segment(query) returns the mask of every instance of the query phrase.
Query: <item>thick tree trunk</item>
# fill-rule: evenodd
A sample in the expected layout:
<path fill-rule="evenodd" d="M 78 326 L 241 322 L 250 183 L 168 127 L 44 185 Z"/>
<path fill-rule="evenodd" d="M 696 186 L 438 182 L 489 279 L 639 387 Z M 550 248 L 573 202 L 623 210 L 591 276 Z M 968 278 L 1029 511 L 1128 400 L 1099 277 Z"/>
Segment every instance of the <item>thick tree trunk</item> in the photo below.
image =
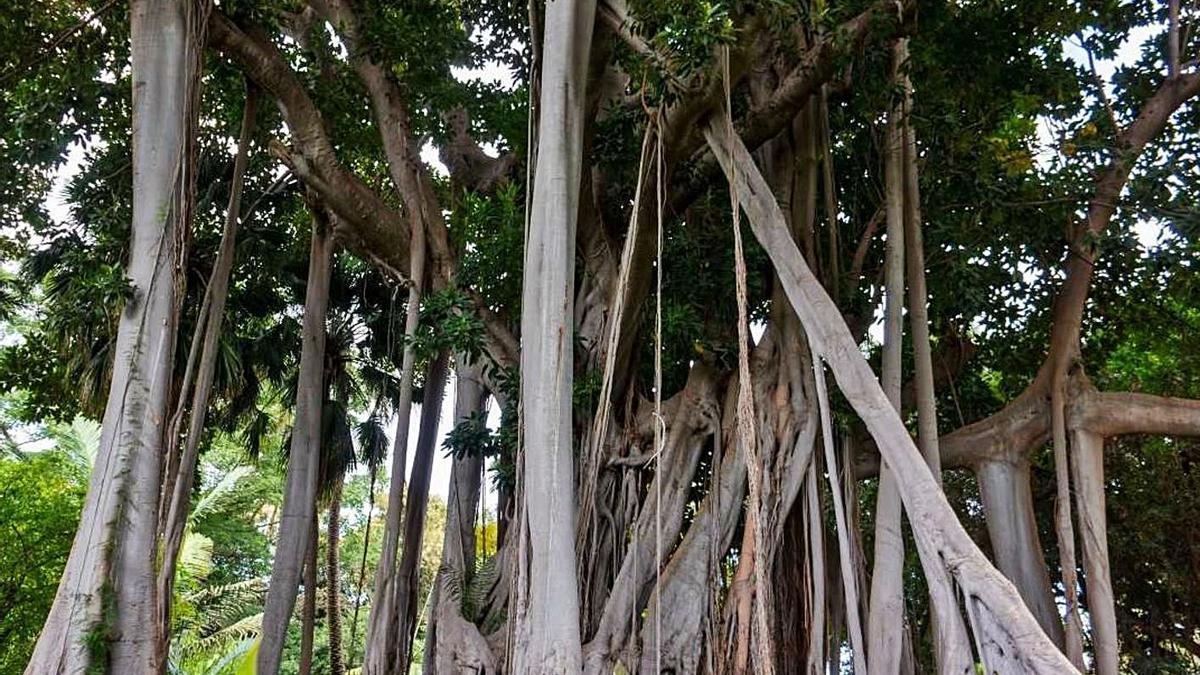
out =
<path fill-rule="evenodd" d="M 640 636 L 641 644 L 654 644 L 656 622 L 660 629 L 661 661 L 654 652 L 643 652 L 638 670 L 626 663 L 628 672 L 652 673 L 660 663 L 663 671 L 689 675 L 709 671 L 702 663 L 719 661 L 722 655 L 705 652 L 719 648 L 718 640 L 705 640 L 706 626 L 720 620 L 712 615 L 712 585 L 717 584 L 713 567 L 729 549 L 739 518 L 746 487 L 745 457 L 737 444 L 728 442 L 718 434 L 717 443 L 731 449 L 725 453 L 716 477 L 714 489 L 707 494 L 681 543 L 657 581 L 659 603 L 649 603 Z M 723 455 L 719 447 L 715 457 Z M 663 615 L 656 621 L 656 614 Z"/>
<path fill-rule="evenodd" d="M 392 672 L 407 673 L 418 616 L 420 552 L 428 504 L 429 489 L 434 455 L 437 450 L 437 435 L 448 365 L 448 353 L 443 350 L 433 357 L 426 370 L 418 440 L 414 457 L 406 504 L 403 550 L 396 576 L 395 605 L 397 616 L 396 643 L 389 647 L 395 659 Z"/>
<path fill-rule="evenodd" d="M 338 477 L 332 488 L 328 510 L 326 562 L 326 617 L 328 633 L 328 644 L 330 656 L 330 675 L 345 675 L 345 661 L 343 652 L 340 578 L 340 512 L 344 477 Z"/>
<path fill-rule="evenodd" d="M 165 666 L 159 659 L 160 630 L 156 602 L 156 550 L 164 434 L 163 422 L 167 419 L 182 277 L 178 267 L 191 212 L 191 121 L 197 81 L 197 27 L 188 2 L 134 0 L 131 7 L 131 45 L 133 88 L 133 216 L 127 274 L 134 291 L 119 317 L 112 379 L 102 426 L 103 430 L 79 527 L 54 601 L 26 672 L 32 674 L 93 672 L 150 673 Z"/>
<path fill-rule="evenodd" d="M 705 132 L 709 145 L 727 173 L 734 171 L 746 183 L 739 193 L 754 231 L 775 266 L 783 286 L 816 351 L 828 362 L 843 393 L 867 426 L 896 477 L 900 492 L 922 554 L 934 554 L 946 561 L 964 595 L 986 669 L 1002 673 L 1019 672 L 1059 673 L 1076 671 L 1041 630 L 1012 585 L 990 565 L 958 521 L 896 413 L 884 395 L 831 300 L 809 270 L 789 234 L 779 207 L 744 145 L 727 134 L 728 116 L 722 111 L 711 120 Z"/>
<path fill-rule="evenodd" d="M 683 390 L 664 405 L 670 420 L 657 471 L 647 489 L 648 497 L 632 526 L 619 570 L 606 599 L 598 626 L 587 646 L 584 673 L 609 673 L 631 636 L 637 633 L 638 625 L 631 625 L 630 617 L 644 606 L 647 589 L 653 587 L 656 572 L 658 543 L 668 546 L 678 538 L 690 486 L 705 443 L 720 424 L 715 374 L 702 365 L 693 369 Z M 653 495 L 661 495 L 662 517 L 656 520 Z"/>
<path fill-rule="evenodd" d="M 313 508 L 316 499 L 321 429 L 326 321 L 333 247 L 328 224 L 319 212 L 321 207 L 317 204 L 313 209 L 312 238 L 302 332 L 302 346 L 295 415 L 289 456 L 281 522 L 263 620 L 262 639 L 257 659 L 258 672 L 263 675 L 274 675 L 278 672 L 288 624 L 294 608 L 309 527 L 315 516 Z"/>
<path fill-rule="evenodd" d="M 162 654 L 165 658 L 170 629 L 170 614 L 177 560 L 186 527 L 191 494 L 214 374 L 230 277 L 234 262 L 244 175 L 247 163 L 250 138 L 253 131 L 258 99 L 256 87 L 248 84 L 225 221 L 217 256 L 209 280 L 205 296 L 205 309 L 195 331 L 203 334 L 194 391 L 191 398 L 191 413 L 184 448 L 179 461 L 178 474 L 172 482 L 162 537 L 162 561 L 158 576 L 159 610 L 163 641 Z M 174 446 L 179 440 L 172 438 L 167 441 Z"/>
<path fill-rule="evenodd" d="M 994 558 L 997 566 L 1015 585 L 1027 606 L 1048 636 L 1061 646 L 1063 638 L 1062 623 L 1055 603 L 1048 570 L 1035 523 L 1029 460 L 1022 458 L 1011 460 L 993 460 L 980 463 L 975 469 Z"/>
<path fill-rule="evenodd" d="M 558 55 L 543 63 L 539 107 L 539 142 L 525 257 L 521 328 L 521 397 L 524 437 L 524 511 L 529 543 L 528 563 L 519 569 L 518 594 L 524 601 L 516 610 L 517 632 L 515 667 L 518 673 L 579 673 L 582 664 L 574 539 L 574 480 L 572 439 L 573 303 L 575 236 L 581 171 L 587 69 L 595 12 L 595 0 L 553 2 L 546 5 L 543 53 Z"/>

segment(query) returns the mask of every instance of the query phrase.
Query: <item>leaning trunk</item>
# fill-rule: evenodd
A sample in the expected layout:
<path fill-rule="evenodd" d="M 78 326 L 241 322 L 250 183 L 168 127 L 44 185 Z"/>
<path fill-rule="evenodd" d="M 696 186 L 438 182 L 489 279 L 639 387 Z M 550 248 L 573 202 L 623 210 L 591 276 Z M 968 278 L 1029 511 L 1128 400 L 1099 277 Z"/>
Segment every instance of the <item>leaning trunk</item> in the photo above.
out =
<path fill-rule="evenodd" d="M 331 675 L 344 675 L 345 669 L 342 641 L 339 547 L 340 543 L 340 513 L 344 478 L 338 476 L 332 488 L 327 520 L 326 577 L 326 606 L 330 668 Z"/>
<path fill-rule="evenodd" d="M 298 671 L 300 675 L 310 675 L 312 671 L 315 628 L 317 580 L 318 550 L 318 541 L 317 520 L 314 515 L 310 527 L 308 546 L 305 556 L 303 582 L 304 588 L 304 595 L 301 613 L 301 639 Z"/>
<path fill-rule="evenodd" d="M 208 400 L 214 378 L 218 345 L 221 331 L 231 271 L 233 267 L 241 197 L 248 150 L 258 99 L 255 88 L 248 85 L 225 222 L 217 256 L 205 295 L 206 311 L 202 312 L 195 331 L 203 333 L 195 386 L 191 402 L 191 414 L 183 452 L 179 462 L 178 474 L 170 486 L 170 495 L 162 538 L 162 562 L 158 577 L 159 613 L 164 655 L 170 631 L 170 613 L 177 560 L 184 534 L 199 451 L 200 439 L 204 429 Z M 173 438 L 168 441 L 173 444 L 178 440 Z"/>
<path fill-rule="evenodd" d="M 320 215 L 320 207 L 315 205 L 302 337 L 302 349 L 296 401 L 296 411 L 289 456 L 281 522 L 263 620 L 262 638 L 257 660 L 259 674 L 274 675 L 278 672 L 289 621 L 294 608 L 309 527 L 315 516 L 313 508 L 316 499 L 322 412 L 324 355 L 326 338 L 325 321 L 329 297 L 332 245 L 328 225 Z"/>
<path fill-rule="evenodd" d="M 397 643 L 390 647 L 397 661 L 393 666 L 395 673 L 407 673 L 416 626 L 418 609 L 420 552 L 427 508 L 433 458 L 437 445 L 437 433 L 448 366 L 448 355 L 443 349 L 433 358 L 426 371 L 418 440 L 411 475 L 405 517 L 403 552 L 397 573 L 395 603 L 397 614 Z"/>
<path fill-rule="evenodd" d="M 553 2 L 546 5 L 543 53 L 558 55 L 543 62 L 538 128 L 540 133 L 525 256 L 521 327 L 521 400 L 524 435 L 524 519 L 528 551 L 519 567 L 515 670 L 522 673 L 580 673 L 581 666 L 579 610 L 574 543 L 574 508 L 572 431 L 573 309 L 575 238 L 583 148 L 586 76 L 594 20 L 595 0 Z"/>
<path fill-rule="evenodd" d="M 164 434 L 163 421 L 167 418 L 182 276 L 177 268 L 191 212 L 191 128 L 197 71 L 198 27 L 191 3 L 175 0 L 154 3 L 134 0 L 131 7 L 131 47 L 133 86 L 133 217 L 127 273 L 134 292 L 121 314 L 114 351 L 112 382 L 102 425 L 103 430 L 81 520 L 58 591 L 26 672 L 30 674 L 95 671 L 145 673 L 161 670 L 156 599 L 156 547 Z"/>
<path fill-rule="evenodd" d="M 727 134 L 728 117 L 722 110 L 713 117 L 705 131 L 706 138 L 727 176 L 735 172 L 746 184 L 739 194 L 755 234 L 774 265 L 787 296 L 805 328 L 814 349 L 831 368 L 835 378 L 853 409 L 863 420 L 893 472 L 922 554 L 947 566 L 963 593 L 985 670 L 1006 673 L 1052 673 L 1077 672 L 1040 629 L 1012 586 L 988 561 L 963 528 L 933 478 L 895 410 L 884 395 L 835 306 L 803 260 L 787 228 L 783 214 L 741 139 Z"/>

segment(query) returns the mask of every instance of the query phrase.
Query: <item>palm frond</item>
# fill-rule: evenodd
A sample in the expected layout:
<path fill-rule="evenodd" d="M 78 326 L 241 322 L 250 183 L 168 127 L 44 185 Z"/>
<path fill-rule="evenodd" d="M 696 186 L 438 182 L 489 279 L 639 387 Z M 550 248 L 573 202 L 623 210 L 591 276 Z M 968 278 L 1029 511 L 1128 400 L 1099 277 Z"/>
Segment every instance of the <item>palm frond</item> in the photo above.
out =
<path fill-rule="evenodd" d="M 264 615 L 260 612 L 242 618 L 210 634 L 199 637 L 195 640 L 181 646 L 182 653 L 186 656 L 193 656 L 199 654 L 216 652 L 227 648 L 232 644 L 240 641 L 256 639 L 260 634 Z"/>
<path fill-rule="evenodd" d="M 101 424 L 78 415 L 70 424 L 52 424 L 48 430 L 48 435 L 55 443 L 58 450 L 64 453 L 82 468 L 90 471 L 101 442 Z"/>
<path fill-rule="evenodd" d="M 213 570 L 213 540 L 201 534 L 189 530 L 185 534 L 180 550 L 176 571 L 177 575 L 197 581 L 203 580 Z"/>
<path fill-rule="evenodd" d="M 359 446 L 359 456 L 362 462 L 373 472 L 383 465 L 388 453 L 389 440 L 383 426 L 383 420 L 377 415 L 372 415 L 357 426 L 357 438 Z"/>
<path fill-rule="evenodd" d="M 322 485 L 327 488 L 355 467 L 357 458 L 354 447 L 349 413 L 344 404 L 337 400 L 326 400 L 322 408 L 322 458 L 323 476 Z"/>
<path fill-rule="evenodd" d="M 254 470 L 247 466 L 238 466 L 225 473 L 220 480 L 211 488 L 204 492 L 199 500 L 192 509 L 188 517 L 189 523 L 195 523 L 205 516 L 219 509 L 223 502 L 235 492 L 240 481 Z"/>

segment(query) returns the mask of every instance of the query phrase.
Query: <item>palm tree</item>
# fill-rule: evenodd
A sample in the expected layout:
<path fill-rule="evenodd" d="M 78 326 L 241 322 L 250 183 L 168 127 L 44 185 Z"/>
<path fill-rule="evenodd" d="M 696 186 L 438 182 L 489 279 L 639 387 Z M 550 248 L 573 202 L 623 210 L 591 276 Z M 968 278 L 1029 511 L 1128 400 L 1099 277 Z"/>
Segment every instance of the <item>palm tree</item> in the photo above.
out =
<path fill-rule="evenodd" d="M 366 332 L 365 327 L 355 323 L 347 316 L 337 318 L 327 335 L 325 357 L 325 400 L 323 406 L 321 468 L 319 474 L 320 496 L 327 510 L 326 535 L 326 613 L 329 636 L 330 668 L 331 675 L 344 675 L 346 669 L 343 642 L 340 579 L 340 514 L 345 477 L 357 464 L 359 457 L 354 445 L 352 429 L 357 425 L 362 459 L 371 474 L 372 493 L 376 473 L 386 456 L 387 440 L 379 421 L 383 409 L 387 407 L 391 383 L 387 374 L 359 352 L 358 338 Z M 372 400 L 372 413 L 364 422 L 356 425 L 350 412 L 353 405 Z"/>
<path fill-rule="evenodd" d="M 175 622 L 168 660 L 168 671 L 175 673 L 189 672 L 214 673 L 228 672 L 254 656 L 262 624 L 262 605 L 266 589 L 266 579 L 256 578 L 215 586 L 205 583 L 213 567 L 213 541 L 195 530 L 196 524 L 203 518 L 226 512 L 237 494 L 247 487 L 244 479 L 254 472 L 250 466 L 239 466 L 229 471 L 216 483 L 202 493 L 189 514 L 176 572 L 175 596 L 172 601 Z"/>

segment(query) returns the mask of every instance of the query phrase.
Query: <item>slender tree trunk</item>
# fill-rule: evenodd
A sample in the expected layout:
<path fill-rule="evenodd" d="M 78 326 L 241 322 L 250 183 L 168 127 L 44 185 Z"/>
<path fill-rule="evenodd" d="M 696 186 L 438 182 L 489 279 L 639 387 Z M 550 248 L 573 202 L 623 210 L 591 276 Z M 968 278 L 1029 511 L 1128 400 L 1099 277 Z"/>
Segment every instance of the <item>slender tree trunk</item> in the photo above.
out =
<path fill-rule="evenodd" d="M 342 639 L 340 574 L 340 512 L 344 482 L 344 477 L 338 477 L 332 488 L 328 510 L 326 561 L 326 608 L 331 675 L 345 675 L 345 666 Z"/>
<path fill-rule="evenodd" d="M 1066 394 L 1066 366 L 1064 362 L 1073 358 L 1063 353 L 1057 357 L 1052 369 L 1050 402 L 1052 423 L 1052 441 L 1054 458 L 1056 491 L 1054 515 L 1056 537 L 1058 541 L 1061 575 L 1065 599 L 1064 631 L 1066 652 L 1072 663 L 1080 670 L 1084 670 L 1082 635 L 1082 624 L 1078 596 L 1076 553 L 1071 501 L 1070 456 L 1065 418 Z M 1073 355 L 1078 352 L 1073 348 L 1068 352 Z"/>
<path fill-rule="evenodd" d="M 429 488 L 434 454 L 437 450 L 437 435 L 444 389 L 448 368 L 448 353 L 443 350 L 430 361 L 425 376 L 424 396 L 421 407 L 420 428 L 407 499 L 403 540 L 403 552 L 397 573 L 395 606 L 398 614 L 397 641 L 392 649 L 396 659 L 393 672 L 407 674 L 418 617 L 420 552 L 428 503 Z"/>
<path fill-rule="evenodd" d="M 309 529 L 308 542 L 305 554 L 303 579 L 304 593 L 301 615 L 301 640 L 298 671 L 300 675 L 310 675 L 312 671 L 317 597 L 318 535 L 318 523 L 314 513 Z"/>
<path fill-rule="evenodd" d="M 808 573 L 811 599 L 809 617 L 810 634 L 807 639 L 805 672 L 811 675 L 818 675 L 823 672 L 826 659 L 825 645 L 826 639 L 826 588 L 824 526 L 823 512 L 820 502 L 820 488 L 817 457 L 813 456 L 805 480 L 803 514 L 808 539 L 807 543 Z"/>
<path fill-rule="evenodd" d="M 281 522 L 263 620 L 262 639 L 257 659 L 258 672 L 262 675 L 274 675 L 278 672 L 288 624 L 294 608 L 308 531 L 315 516 L 313 508 L 316 499 L 321 431 L 324 356 L 326 337 L 326 323 L 333 247 L 328 225 L 320 212 L 321 206 L 314 205 L 312 237 L 302 334 L 302 347 L 295 416 L 289 456 Z"/>
<path fill-rule="evenodd" d="M 918 424 L 918 445 L 938 486 L 942 484 L 936 405 L 928 313 L 916 139 L 912 121 L 912 85 L 906 71 L 901 71 L 904 90 L 902 128 L 905 217 L 905 248 L 909 289 L 909 322 L 913 343 L 915 394 Z M 934 650 L 940 672 L 964 674 L 974 672 L 974 662 L 968 635 L 962 621 L 955 591 L 944 569 L 938 566 L 924 568 L 930 592 L 931 621 L 934 633 Z M 898 41 L 898 59 L 903 63 L 908 61 L 907 39 Z M 926 555 L 921 557 L 922 562 L 931 559 Z"/>
<path fill-rule="evenodd" d="M 217 256 L 209 281 L 205 299 L 207 309 L 195 330 L 203 336 L 187 434 L 178 469 L 178 475 L 172 483 L 163 533 L 162 562 L 158 578 L 160 617 L 163 634 L 162 655 L 165 659 L 170 629 L 170 613 L 177 560 L 186 527 L 191 494 L 211 389 L 215 372 L 216 360 L 231 272 L 233 268 L 241 198 L 250 140 L 253 131 L 258 99 L 256 87 L 247 83 L 247 90 L 225 221 Z M 172 438 L 168 442 L 174 445 L 178 439 Z"/>
<path fill-rule="evenodd" d="M 32 674 L 95 672 L 150 673 L 165 667 L 159 660 L 160 625 L 156 602 L 156 545 L 161 491 L 164 426 L 171 396 L 171 376 L 183 276 L 178 268 L 191 215 L 192 171 L 191 167 L 192 121 L 198 76 L 198 22 L 191 3 L 178 0 L 153 3 L 133 0 L 130 13 L 133 90 L 133 214 L 127 275 L 134 290 L 119 319 L 112 379 L 102 425 L 103 430 L 79 527 L 54 601 L 26 672 Z"/>
<path fill-rule="evenodd" d="M 354 598 L 354 608 L 350 630 L 350 643 L 352 652 L 357 643 L 358 621 L 362 603 L 362 597 L 365 585 L 368 555 L 370 551 L 371 533 L 372 528 L 376 495 L 376 483 L 377 473 L 373 468 L 370 473 L 370 480 L 368 492 L 368 507 L 365 524 L 363 549 L 358 572 Z"/>
<path fill-rule="evenodd" d="M 515 669 L 522 673 L 580 673 L 581 648 L 574 540 L 574 479 L 572 438 L 573 304 L 575 237 L 582 160 L 587 68 L 594 22 L 595 0 L 550 3 L 546 6 L 543 53 L 559 55 L 543 63 L 539 107 L 539 141 L 525 259 L 521 327 L 521 400 L 524 435 L 524 509 L 529 549 L 527 563 L 519 569 L 518 596 L 526 602 L 516 608 L 517 634 Z"/>
<path fill-rule="evenodd" d="M 905 621 L 904 616 L 903 581 L 904 546 L 902 528 L 902 506 L 896 480 L 885 460 L 881 465 L 875 514 L 874 554 L 871 580 L 867 654 L 870 672 L 874 675 L 888 675 L 899 673 Z M 902 376 L 901 372 L 902 354 L 905 241 L 904 236 L 903 135 L 901 119 L 901 107 L 898 103 L 889 111 L 884 143 L 885 194 L 887 235 L 885 270 L 885 314 L 881 385 L 892 407 L 900 414 Z"/>
<path fill-rule="evenodd" d="M 1098 675 L 1117 675 L 1120 666 L 1117 621 L 1108 552 L 1103 459 L 1104 439 L 1101 435 L 1085 430 L 1077 429 L 1072 432 L 1072 445 L 1075 460 L 1072 464 L 1075 482 L 1075 496 L 1078 507 L 1087 591 L 1087 606 L 1092 631 L 1095 671 Z"/>
<path fill-rule="evenodd" d="M 415 347 L 412 340 L 419 323 L 419 311 L 425 272 L 426 255 L 424 227 L 413 220 L 410 255 L 411 284 L 408 290 L 405 325 L 405 337 L 401 368 L 399 399 L 396 411 L 396 431 L 394 437 L 388 499 L 381 553 L 376 570 L 371 608 L 369 613 L 363 669 L 364 675 L 384 675 L 390 672 L 393 657 L 392 646 L 396 644 L 397 610 L 395 603 L 397 578 L 397 562 L 404 511 L 408 440 L 410 431 L 415 361 Z"/>
<path fill-rule="evenodd" d="M 812 358 L 816 395 L 818 402 L 826 469 L 834 511 L 838 542 L 838 553 L 843 592 L 847 633 L 855 673 L 866 673 L 866 653 L 860 615 L 860 584 L 855 562 L 857 558 L 857 545 L 850 539 L 856 519 L 851 521 L 850 516 L 853 512 L 848 513 L 838 469 L 834 444 L 832 416 L 825 373 L 815 346 L 812 347 Z"/>

